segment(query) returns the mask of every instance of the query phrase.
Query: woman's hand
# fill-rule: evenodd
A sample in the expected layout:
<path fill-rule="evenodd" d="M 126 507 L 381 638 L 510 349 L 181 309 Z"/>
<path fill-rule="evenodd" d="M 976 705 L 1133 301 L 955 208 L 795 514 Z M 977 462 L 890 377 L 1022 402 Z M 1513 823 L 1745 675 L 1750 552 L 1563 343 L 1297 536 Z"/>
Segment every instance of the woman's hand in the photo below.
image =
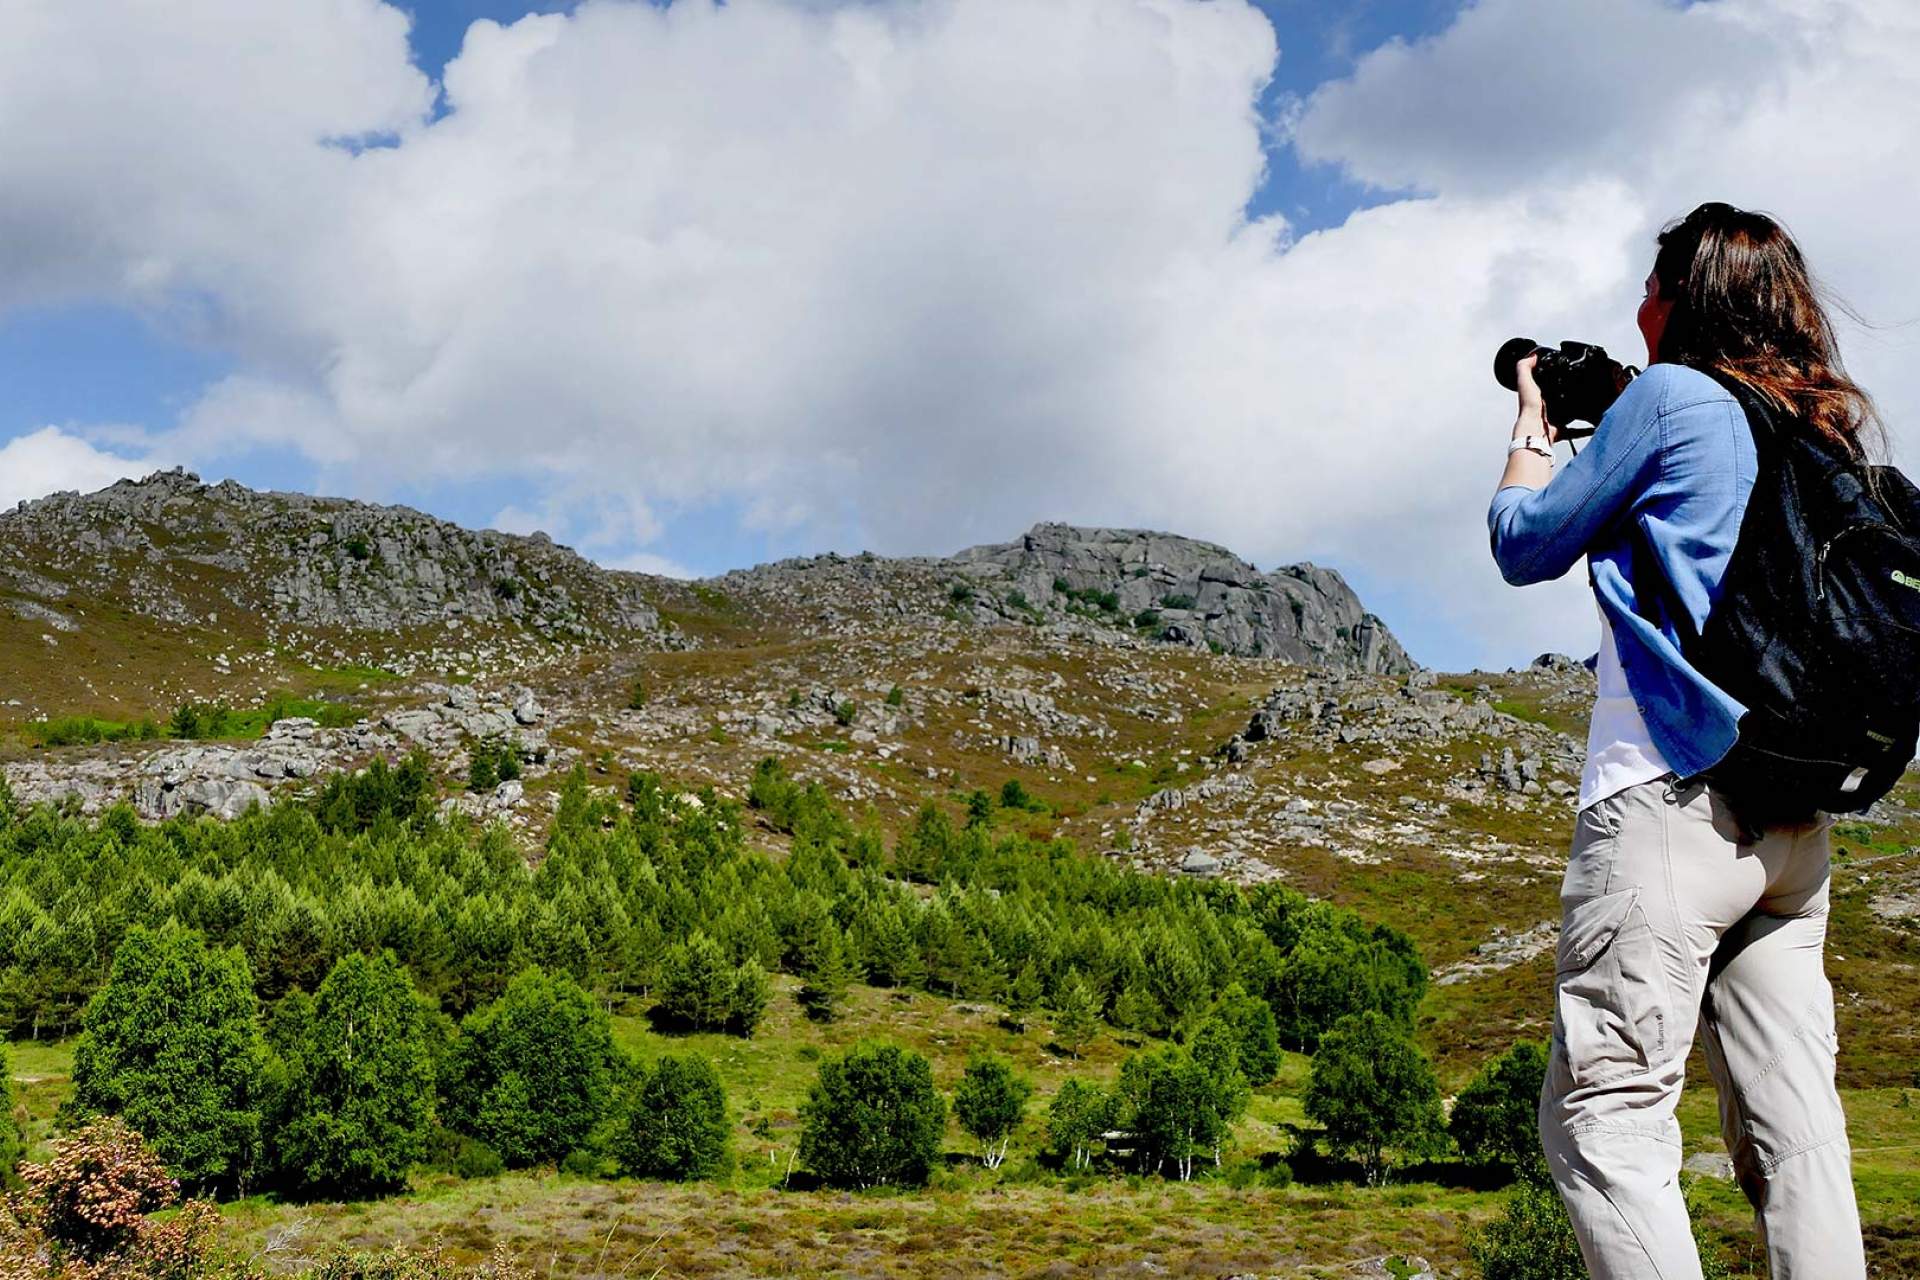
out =
<path fill-rule="evenodd" d="M 1534 368 L 1538 357 L 1530 355 L 1516 363 L 1516 386 L 1519 402 L 1519 412 L 1511 438 L 1518 440 L 1528 437 L 1544 437 L 1551 446 L 1558 437 L 1546 414 L 1543 395 L 1534 377 Z M 1553 465 L 1550 460 L 1526 448 L 1509 452 L 1500 484 L 1504 487 L 1518 485 L 1530 488 L 1541 488 L 1552 478 Z"/>
<path fill-rule="evenodd" d="M 1535 353 L 1516 362 L 1516 388 L 1518 400 L 1518 417 L 1513 434 L 1516 439 L 1532 434 L 1545 436 L 1550 442 L 1558 441 L 1557 431 L 1547 418 L 1543 394 L 1534 377 L 1534 371 L 1538 357 Z"/>

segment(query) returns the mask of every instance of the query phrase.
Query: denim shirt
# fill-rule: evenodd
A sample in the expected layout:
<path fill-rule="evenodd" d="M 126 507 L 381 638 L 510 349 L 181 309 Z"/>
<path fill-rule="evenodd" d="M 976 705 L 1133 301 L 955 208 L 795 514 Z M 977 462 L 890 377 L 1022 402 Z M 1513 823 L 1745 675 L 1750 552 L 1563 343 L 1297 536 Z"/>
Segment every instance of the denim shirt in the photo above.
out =
<path fill-rule="evenodd" d="M 1493 555 L 1507 583 L 1522 585 L 1561 578 L 1584 553 L 1595 595 L 1612 626 L 1626 681 L 1654 745 L 1679 776 L 1688 778 L 1715 764 L 1733 745 L 1744 706 L 1707 680 L 1684 659 L 1668 603 L 1676 599 L 1698 631 L 1718 596 L 1757 470 L 1756 448 L 1742 409 L 1714 379 L 1688 366 L 1653 364 L 1622 392 L 1584 448 L 1541 489 L 1509 484 L 1495 492 L 1488 515 Z M 1634 580 L 1636 566 L 1646 575 L 1647 559 L 1635 560 L 1633 530 L 1637 527 L 1669 585 Z"/>

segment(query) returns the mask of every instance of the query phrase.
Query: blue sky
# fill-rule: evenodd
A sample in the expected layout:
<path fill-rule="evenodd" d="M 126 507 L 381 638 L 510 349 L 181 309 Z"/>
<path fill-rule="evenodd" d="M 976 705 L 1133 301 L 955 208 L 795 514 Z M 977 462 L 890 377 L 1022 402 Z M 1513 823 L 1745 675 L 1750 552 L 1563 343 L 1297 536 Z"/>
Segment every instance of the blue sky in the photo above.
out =
<path fill-rule="evenodd" d="M 1520 664 L 1544 649 L 1590 652 L 1596 624 L 1582 574 L 1517 594 L 1492 568 L 1483 520 L 1512 410 L 1486 373 L 1488 352 L 1515 332 L 1599 341 L 1638 364 L 1633 314 L 1656 230 L 1701 199 L 1728 199 L 1784 215 L 1821 275 L 1881 328 L 1843 331 L 1843 347 L 1896 428 L 1920 415 L 1920 252 L 1896 212 L 1920 205 L 1920 37 L 1896 2 L 1784 6 L 1765 0 L 1360 0 L 743 0 L 607 1 L 540 11 L 502 0 L 416 4 L 407 17 L 377 0 L 201 0 L 190 7 L 27 0 L 38 39 L 0 47 L 0 188 L 11 193 L 0 248 L 0 503 L 180 459 L 214 479 L 412 505 L 467 525 L 546 530 L 604 563 L 708 573 L 813 551 L 937 554 L 1013 537 L 1040 519 L 1165 529 L 1222 543 L 1263 567 L 1306 559 L 1339 569 L 1420 660 L 1445 669 Z"/>

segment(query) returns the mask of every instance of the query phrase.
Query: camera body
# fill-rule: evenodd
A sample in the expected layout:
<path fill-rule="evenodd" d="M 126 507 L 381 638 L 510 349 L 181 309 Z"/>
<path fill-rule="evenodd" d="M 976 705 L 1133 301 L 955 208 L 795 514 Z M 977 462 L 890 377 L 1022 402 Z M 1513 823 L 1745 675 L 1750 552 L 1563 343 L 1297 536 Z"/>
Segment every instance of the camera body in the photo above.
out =
<path fill-rule="evenodd" d="M 1614 361 L 1597 345 L 1572 341 L 1562 342 L 1558 348 L 1540 345 L 1530 338 L 1513 338 L 1502 345 L 1496 355 L 1494 369 L 1497 382 L 1509 391 L 1517 389 L 1517 364 L 1521 359 L 1538 354 L 1533 376 L 1543 395 L 1547 417 L 1562 438 L 1592 435 L 1592 429 L 1568 429 L 1571 422 L 1582 421 L 1597 425 L 1602 416 L 1640 369 Z"/>

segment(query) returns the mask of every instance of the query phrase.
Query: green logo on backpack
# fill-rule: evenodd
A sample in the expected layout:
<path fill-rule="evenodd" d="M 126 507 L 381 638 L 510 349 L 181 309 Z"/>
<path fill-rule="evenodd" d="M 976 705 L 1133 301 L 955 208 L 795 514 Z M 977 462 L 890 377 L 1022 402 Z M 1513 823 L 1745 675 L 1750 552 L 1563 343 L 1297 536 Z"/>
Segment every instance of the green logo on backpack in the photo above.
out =
<path fill-rule="evenodd" d="M 1899 570 L 1893 570 L 1890 576 L 1895 583 L 1916 590 L 1920 590 L 1920 579 L 1906 574 Z"/>

